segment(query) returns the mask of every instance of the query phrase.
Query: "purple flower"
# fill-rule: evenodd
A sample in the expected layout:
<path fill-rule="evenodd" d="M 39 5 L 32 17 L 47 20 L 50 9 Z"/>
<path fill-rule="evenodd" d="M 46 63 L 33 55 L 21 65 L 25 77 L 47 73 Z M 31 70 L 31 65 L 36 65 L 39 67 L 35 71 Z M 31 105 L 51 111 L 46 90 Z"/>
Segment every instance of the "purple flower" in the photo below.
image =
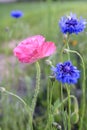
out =
<path fill-rule="evenodd" d="M 77 82 L 77 80 L 80 76 L 80 71 L 76 68 L 78 67 L 73 66 L 71 62 L 72 61 L 67 61 L 63 63 L 59 63 L 55 66 L 57 67 L 52 67 L 52 70 L 56 79 L 57 80 L 63 83 L 63 84 L 67 83 L 68 84 L 76 84 Z"/>
<path fill-rule="evenodd" d="M 23 12 L 19 10 L 13 10 L 12 12 L 11 10 L 11 15 L 10 13 L 11 17 L 15 18 L 19 18 L 23 16 Z"/>
<path fill-rule="evenodd" d="M 72 34 L 73 33 L 77 34 L 83 31 L 84 31 L 84 30 L 86 26 L 86 21 L 80 17 L 79 20 L 76 15 L 71 13 L 70 16 L 65 16 L 60 19 L 59 24 L 60 28 L 62 33 L 66 34 L 67 33 Z"/>

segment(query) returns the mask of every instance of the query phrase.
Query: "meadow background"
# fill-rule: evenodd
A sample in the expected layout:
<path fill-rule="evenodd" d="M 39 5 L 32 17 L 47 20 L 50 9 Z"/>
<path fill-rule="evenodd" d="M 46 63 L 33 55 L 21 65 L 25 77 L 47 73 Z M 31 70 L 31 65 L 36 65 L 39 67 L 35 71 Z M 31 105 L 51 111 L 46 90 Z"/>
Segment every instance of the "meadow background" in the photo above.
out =
<path fill-rule="evenodd" d="M 56 62 L 60 62 L 60 51 L 64 44 L 64 40 L 59 28 L 58 23 L 59 19 L 64 15 L 70 14 L 70 12 L 75 13 L 79 17 L 81 16 L 87 20 L 87 4 L 86 0 L 84 1 L 51 1 L 49 0 L 44 2 L 40 0 L 39 2 L 30 2 L 0 3 L 0 87 L 4 87 L 8 90 L 15 93 L 21 97 L 29 104 L 30 104 L 34 93 L 35 85 L 35 79 L 36 73 L 35 66 L 33 63 L 32 65 L 24 64 L 19 63 L 13 54 L 13 50 L 19 42 L 20 41 L 27 37 L 34 35 L 40 34 L 46 37 L 47 41 L 54 41 L 58 49 L 58 51 L 55 57 L 51 56 L 50 58 L 45 58 L 52 60 L 53 63 L 56 64 Z M 11 96 L 1 93 L 0 94 L 0 130 L 27 130 L 26 125 L 28 120 L 27 117 L 23 104 L 15 98 Z M 46 120 L 47 101 L 46 97 L 47 97 L 46 93 L 47 89 L 48 77 L 51 73 L 50 67 L 46 65 L 45 60 L 46 59 L 44 59 L 40 61 L 41 71 L 41 85 L 40 92 L 38 98 L 34 116 L 34 122 L 33 120 L 35 130 L 43 130 L 45 126 Z M 87 27 L 84 32 L 78 35 L 73 35 L 70 42 L 70 47 L 75 50 L 78 50 L 80 54 L 84 57 L 85 61 L 85 64 L 87 64 Z M 81 85 L 82 79 L 81 77 L 77 85 L 73 88 L 72 92 L 78 99 L 79 104 L 80 106 L 82 93 L 81 89 Z M 10 16 L 11 11 L 17 9 L 23 11 L 24 15 L 23 17 L 19 19 L 15 19 Z M 59 97 L 60 97 L 60 86 L 57 84 L 53 93 L 53 101 Z M 81 71 L 80 58 L 75 55 L 73 55 L 72 59 L 75 63 Z M 85 111 L 84 124 L 84 130 L 87 130 L 87 111 Z M 74 125 L 73 124 L 72 130 L 78 130 L 78 128 L 79 122 Z M 61 124 L 61 117 L 60 115 L 56 117 L 55 118 L 56 121 Z M 87 95 L 86 97 L 86 102 L 87 100 Z M 87 67 L 86 65 L 86 69 L 87 71 Z M 86 106 L 87 108 L 87 103 Z"/>

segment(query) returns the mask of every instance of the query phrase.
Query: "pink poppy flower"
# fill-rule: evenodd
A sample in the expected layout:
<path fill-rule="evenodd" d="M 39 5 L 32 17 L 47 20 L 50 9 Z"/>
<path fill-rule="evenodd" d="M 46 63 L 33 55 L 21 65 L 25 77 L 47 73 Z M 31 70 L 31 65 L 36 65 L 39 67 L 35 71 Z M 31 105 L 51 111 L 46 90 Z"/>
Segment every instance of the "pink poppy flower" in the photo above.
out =
<path fill-rule="evenodd" d="M 30 63 L 30 64 L 34 62 L 35 62 L 40 59 L 51 55 L 55 52 L 56 48 L 55 44 L 52 42 L 45 41 L 45 38 L 44 37 L 40 35 L 35 35 L 37 36 L 33 36 L 26 39 L 21 42 L 20 43 L 14 50 L 14 54 L 18 59 L 20 62 L 25 63 Z"/>

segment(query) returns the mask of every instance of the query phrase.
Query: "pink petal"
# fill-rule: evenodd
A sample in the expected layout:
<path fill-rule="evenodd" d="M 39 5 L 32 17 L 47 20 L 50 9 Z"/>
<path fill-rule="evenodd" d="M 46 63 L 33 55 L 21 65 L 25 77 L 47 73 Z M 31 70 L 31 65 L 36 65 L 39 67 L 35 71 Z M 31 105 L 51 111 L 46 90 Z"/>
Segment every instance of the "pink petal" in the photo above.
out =
<path fill-rule="evenodd" d="M 55 52 L 56 48 L 55 44 L 52 42 L 44 42 L 43 46 L 41 48 L 41 52 L 40 53 L 42 54 L 39 54 L 43 57 L 46 57 L 51 55 Z"/>
<path fill-rule="evenodd" d="M 38 60 L 39 59 L 46 57 L 51 55 L 55 52 L 56 48 L 55 44 L 52 42 L 45 42 L 45 38 L 44 37 L 40 35 L 35 35 L 37 36 L 33 36 L 24 40 L 21 42 L 20 43 L 14 50 L 14 55 L 18 58 L 20 62 L 26 63 L 30 63 L 30 64 Z"/>

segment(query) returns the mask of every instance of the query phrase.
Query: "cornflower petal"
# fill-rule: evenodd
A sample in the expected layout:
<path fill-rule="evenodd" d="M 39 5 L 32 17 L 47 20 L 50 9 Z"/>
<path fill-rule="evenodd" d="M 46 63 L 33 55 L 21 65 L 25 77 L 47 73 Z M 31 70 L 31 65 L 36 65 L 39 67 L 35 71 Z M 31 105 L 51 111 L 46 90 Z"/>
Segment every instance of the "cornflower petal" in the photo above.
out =
<path fill-rule="evenodd" d="M 63 63 L 59 63 L 55 66 L 57 67 L 53 67 L 51 68 L 56 79 L 57 80 L 63 83 L 63 84 L 67 83 L 68 84 L 76 84 L 78 79 L 80 76 L 80 71 L 76 68 L 78 67 L 73 66 L 71 62 L 72 61 L 67 61 Z"/>
<path fill-rule="evenodd" d="M 23 16 L 23 12 L 19 10 L 15 10 L 11 11 L 10 15 L 12 16 L 10 17 L 17 18 L 15 19 L 20 18 Z"/>
<path fill-rule="evenodd" d="M 76 15 L 77 14 L 72 14 L 71 12 L 70 16 L 65 16 L 60 19 L 59 24 L 60 29 L 62 33 L 67 34 L 67 33 L 72 34 L 73 33 L 77 34 L 83 31 L 84 31 L 85 28 L 87 23 L 85 19 L 81 19 L 83 18 L 81 17 L 78 19 Z"/>

